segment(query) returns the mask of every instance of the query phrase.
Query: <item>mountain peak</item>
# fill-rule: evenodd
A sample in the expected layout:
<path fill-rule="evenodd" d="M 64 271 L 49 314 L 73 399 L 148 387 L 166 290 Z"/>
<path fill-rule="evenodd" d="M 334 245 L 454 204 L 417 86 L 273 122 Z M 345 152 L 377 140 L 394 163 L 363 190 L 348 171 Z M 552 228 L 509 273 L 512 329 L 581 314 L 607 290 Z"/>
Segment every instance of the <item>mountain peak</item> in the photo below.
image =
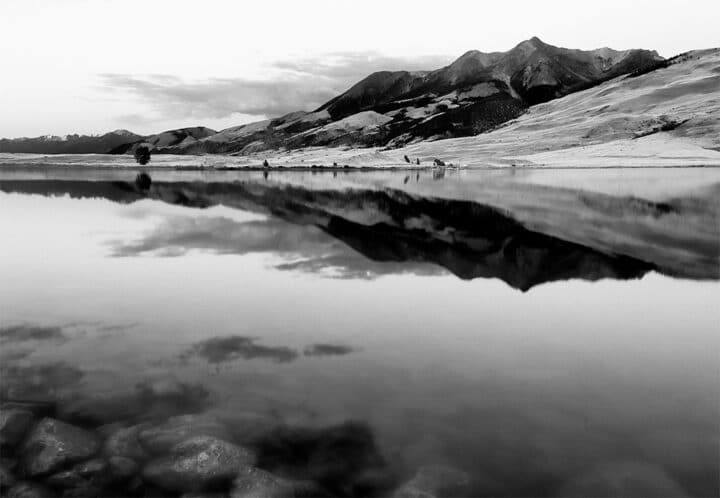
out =
<path fill-rule="evenodd" d="M 110 135 L 112 134 L 125 137 L 136 137 L 140 136 L 126 129 L 117 129 L 107 133 L 106 135 Z"/>
<path fill-rule="evenodd" d="M 530 51 L 539 50 L 549 46 L 536 36 L 534 36 L 529 39 L 523 41 L 516 46 L 515 49 L 520 49 L 526 51 Z"/>

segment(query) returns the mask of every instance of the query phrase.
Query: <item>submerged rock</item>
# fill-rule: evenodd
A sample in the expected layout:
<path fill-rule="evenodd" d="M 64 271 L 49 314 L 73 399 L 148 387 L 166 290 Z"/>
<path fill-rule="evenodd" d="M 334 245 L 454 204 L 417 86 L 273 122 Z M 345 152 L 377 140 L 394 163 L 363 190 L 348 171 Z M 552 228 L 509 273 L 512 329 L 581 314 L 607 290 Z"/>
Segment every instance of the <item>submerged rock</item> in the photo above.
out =
<path fill-rule="evenodd" d="M 228 498 L 227 494 L 223 493 L 203 492 L 195 492 L 191 493 L 185 493 L 180 496 L 180 498 Z"/>
<path fill-rule="evenodd" d="M 355 488 L 359 485 L 365 487 L 368 472 L 385 468 L 386 464 L 377 446 L 371 429 L 365 423 L 349 421 L 342 424 L 320 428 L 308 427 L 281 427 L 269 433 L 255 443 L 258 450 L 260 467 L 285 475 L 302 475 L 317 483 L 334 496 L 348 496 L 355 495 Z M 366 488 L 366 495 L 376 495 L 375 491 Z"/>
<path fill-rule="evenodd" d="M 35 416 L 30 411 L 22 409 L 10 408 L 2 408 L 0 411 L 0 447 L 13 447 L 19 443 L 33 422 Z"/>
<path fill-rule="evenodd" d="M 654 498 L 669 497 L 680 498 L 688 496 L 677 481 L 672 478 L 660 467 L 648 463 L 627 461 L 629 462 L 616 462 L 600 465 L 566 483 L 557 495 L 563 497 L 588 496 L 641 496 L 645 498 Z"/>
<path fill-rule="evenodd" d="M 21 452 L 24 470 L 28 476 L 35 476 L 55 472 L 63 466 L 91 458 L 98 450 L 100 445 L 98 438 L 92 433 L 78 427 L 54 419 L 44 418 L 31 431 L 22 447 Z"/>
<path fill-rule="evenodd" d="M 28 411 L 37 417 L 54 417 L 58 408 L 55 403 L 50 401 L 5 401 L 1 407 L 4 410 L 10 410 L 14 409 Z"/>
<path fill-rule="evenodd" d="M 242 469 L 233 483 L 233 487 L 229 498 L 293 498 L 298 495 L 295 491 L 302 491 L 313 483 L 302 482 L 295 481 L 283 478 L 266 471 L 253 467 L 247 467 Z"/>
<path fill-rule="evenodd" d="M 230 483 L 244 467 L 253 465 L 255 461 L 255 455 L 247 449 L 211 436 L 199 436 L 187 440 L 174 446 L 168 456 L 149 462 L 143 470 L 143 477 L 148 481 L 166 490 L 181 492 L 188 492 L 217 489 Z"/>
<path fill-rule="evenodd" d="M 260 469 L 253 467 L 245 467 L 238 475 L 233 483 L 233 487 L 230 493 L 230 498 L 293 498 L 295 495 L 293 482 Z"/>
<path fill-rule="evenodd" d="M 92 459 L 77 465 L 74 468 L 76 472 L 80 475 L 84 477 L 94 477 L 106 473 L 108 469 L 108 463 L 106 460 L 99 458 Z"/>
<path fill-rule="evenodd" d="M 63 402 L 60 406 L 60 418 L 83 425 L 88 424 L 96 425 L 109 424 L 122 421 L 143 421 L 164 420 L 179 413 L 192 413 L 202 410 L 206 405 L 208 392 L 203 386 L 186 384 L 174 379 L 161 379 L 140 382 L 130 390 L 111 391 L 90 397 L 80 397 Z"/>
<path fill-rule="evenodd" d="M 169 418 L 166 422 L 158 426 L 140 431 L 138 438 L 145 449 L 151 453 L 156 454 L 166 453 L 174 446 L 188 439 L 199 436 L 211 436 L 221 439 L 231 439 L 226 426 L 215 418 L 202 415 L 182 415 Z"/>
<path fill-rule="evenodd" d="M 7 498 L 53 498 L 53 493 L 46 487 L 36 483 L 26 482 L 20 482 L 8 490 Z"/>
<path fill-rule="evenodd" d="M 401 486 L 393 495 L 394 498 L 425 498 L 449 496 L 464 496 L 467 492 L 467 488 L 470 482 L 469 474 L 454 468 L 441 465 L 428 465 L 420 468 L 412 479 Z"/>
<path fill-rule="evenodd" d="M 253 412 L 241 412 L 239 413 L 234 413 L 230 416 L 218 418 L 224 422 L 232 436 L 233 440 L 243 444 L 254 442 L 278 427 L 281 422 L 275 417 Z"/>
<path fill-rule="evenodd" d="M 109 477 L 115 480 L 126 480 L 136 475 L 139 470 L 138 464 L 132 459 L 120 456 L 114 456 L 109 458 L 108 462 L 109 466 Z"/>
<path fill-rule="evenodd" d="M 141 431 L 147 428 L 146 424 L 129 427 L 120 427 L 109 433 L 103 445 L 103 453 L 109 457 L 123 457 L 135 460 L 142 461 L 146 459 L 148 455 L 141 444 L 138 436 Z"/>
<path fill-rule="evenodd" d="M 107 461 L 98 457 L 76 465 L 69 469 L 58 472 L 52 475 L 46 479 L 46 483 L 57 488 L 74 489 L 79 492 L 91 489 L 101 490 L 109 481 L 109 465 Z"/>
<path fill-rule="evenodd" d="M 14 476 L 10 468 L 6 463 L 0 461 L 0 489 L 5 489 L 10 487 L 14 485 L 16 481 Z"/>
<path fill-rule="evenodd" d="M 48 477 L 45 481 L 47 484 L 55 488 L 72 488 L 85 485 L 86 479 L 79 475 L 78 473 L 71 470 L 66 470 L 54 474 Z"/>

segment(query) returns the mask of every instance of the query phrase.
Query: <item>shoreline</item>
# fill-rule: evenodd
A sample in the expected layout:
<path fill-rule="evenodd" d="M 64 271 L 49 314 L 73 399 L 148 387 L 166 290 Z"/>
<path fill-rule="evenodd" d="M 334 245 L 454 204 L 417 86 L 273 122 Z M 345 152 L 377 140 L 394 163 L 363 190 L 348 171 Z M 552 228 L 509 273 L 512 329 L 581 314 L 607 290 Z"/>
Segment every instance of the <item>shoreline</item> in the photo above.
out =
<path fill-rule="evenodd" d="M 30 154 L 0 153 L 0 168 L 17 167 L 58 167 L 81 166 L 85 168 L 118 168 L 167 169 L 195 171 L 323 171 L 328 172 L 458 170 L 496 170 L 589 169 L 645 169 L 701 167 L 710 168 L 720 167 L 720 151 L 703 147 L 694 139 L 666 136 L 655 135 L 636 139 L 627 139 L 541 151 L 535 143 L 521 149 L 505 147 L 503 143 L 491 144 L 483 143 L 478 140 L 452 139 L 421 143 L 401 149 L 316 147 L 289 151 L 283 150 L 259 152 L 246 155 L 229 155 L 217 154 L 191 155 L 156 153 L 146 166 L 139 166 L 131 155 L 89 154 Z M 445 165 L 435 165 L 436 159 Z"/>
<path fill-rule="evenodd" d="M 370 172 L 414 172 L 439 170 L 452 171 L 539 171 L 562 170 L 578 171 L 601 170 L 643 170 L 692 169 L 720 169 L 720 164 L 682 164 L 674 163 L 662 165 L 600 165 L 578 166 L 548 165 L 523 165 L 515 167 L 499 166 L 417 166 L 413 167 L 391 166 L 318 166 L 314 167 L 300 166 L 219 166 L 143 165 L 134 164 L 120 165 L 83 164 L 23 163 L 4 163 L 0 161 L 0 171 L 37 171 L 42 169 L 53 170 L 66 170 L 77 168 L 90 171 L 94 170 L 159 171 L 184 171 L 195 172 L 200 171 L 237 172 L 335 172 L 355 173 Z"/>

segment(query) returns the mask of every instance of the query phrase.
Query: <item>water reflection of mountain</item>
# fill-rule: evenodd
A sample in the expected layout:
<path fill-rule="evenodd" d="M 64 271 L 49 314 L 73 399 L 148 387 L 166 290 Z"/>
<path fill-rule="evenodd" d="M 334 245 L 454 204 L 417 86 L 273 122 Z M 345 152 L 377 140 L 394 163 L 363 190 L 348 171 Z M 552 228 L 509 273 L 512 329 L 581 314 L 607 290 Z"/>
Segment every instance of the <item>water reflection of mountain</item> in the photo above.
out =
<path fill-rule="evenodd" d="M 623 245 L 609 237 L 597 244 L 602 250 L 529 229 L 502 210 L 472 201 L 434 198 L 408 194 L 399 190 L 348 189 L 344 190 L 321 189 L 317 190 L 265 182 L 154 182 L 148 191 L 140 191 L 133 183 L 104 181 L 0 180 L 0 191 L 106 199 L 125 204 L 146 198 L 184 206 L 202 208 L 220 204 L 249 211 L 269 214 L 297 226 L 314 226 L 374 261 L 406 264 L 433 263 L 464 279 L 483 278 L 499 278 L 518 289 L 527 290 L 540 283 L 570 279 L 598 280 L 603 278 L 626 279 L 638 278 L 651 270 L 688 278 L 717 278 L 717 265 L 710 264 L 698 273 L 697 267 L 683 275 L 681 262 L 668 269 L 654 260 L 645 260 L 623 253 Z M 711 244 L 703 246 L 702 250 L 716 252 L 717 248 Z M 653 248 L 653 254 L 659 253 L 656 241 L 647 241 Z M 622 198 L 614 198 L 613 203 L 623 203 Z M 713 262 L 712 254 L 705 259 Z M 682 257 L 673 253 L 665 256 Z M 637 203 L 637 198 L 627 201 Z"/>

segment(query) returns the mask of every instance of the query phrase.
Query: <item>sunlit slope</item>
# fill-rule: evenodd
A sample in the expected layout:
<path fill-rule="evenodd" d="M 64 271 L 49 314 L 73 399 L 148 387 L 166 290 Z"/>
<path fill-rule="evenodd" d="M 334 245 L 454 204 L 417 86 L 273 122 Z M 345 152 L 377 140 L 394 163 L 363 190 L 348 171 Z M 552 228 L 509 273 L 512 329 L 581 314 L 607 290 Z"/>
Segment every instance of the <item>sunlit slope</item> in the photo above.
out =
<path fill-rule="evenodd" d="M 705 161 L 709 164 L 720 164 L 720 48 L 691 52 L 668 67 L 635 77 L 620 77 L 590 89 L 532 107 L 521 117 L 494 131 L 476 136 L 418 144 L 404 148 L 401 153 L 414 157 L 437 157 L 467 165 L 479 165 L 487 163 L 569 165 L 581 162 L 611 166 L 641 161 L 676 159 L 678 163 Z"/>

